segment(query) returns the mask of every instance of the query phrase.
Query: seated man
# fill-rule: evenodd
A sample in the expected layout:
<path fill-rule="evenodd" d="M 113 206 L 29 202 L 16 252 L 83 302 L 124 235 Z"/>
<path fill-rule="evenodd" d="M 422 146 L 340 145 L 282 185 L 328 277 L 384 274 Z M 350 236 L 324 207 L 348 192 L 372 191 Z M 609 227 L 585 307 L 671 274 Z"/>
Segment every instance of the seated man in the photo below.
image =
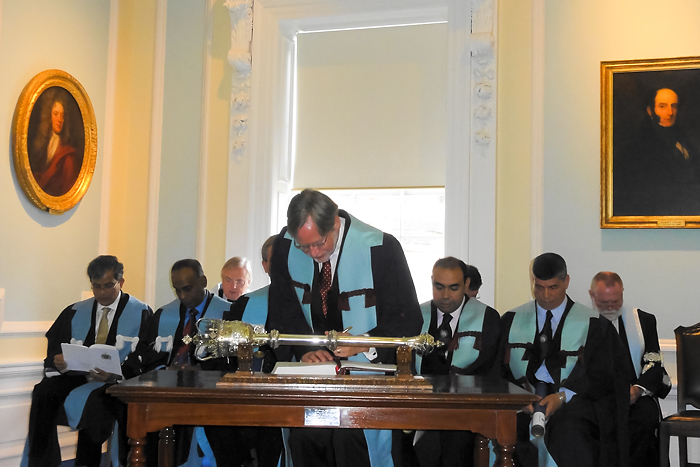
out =
<path fill-rule="evenodd" d="M 394 237 L 365 224 L 342 210 L 327 196 L 320 192 L 306 189 L 292 199 L 287 212 L 287 225 L 274 242 L 270 291 L 269 326 L 283 333 L 321 335 L 332 330 L 340 332 L 352 326 L 352 334 L 393 337 L 414 336 L 420 332 L 422 318 L 413 283 L 402 248 Z M 387 430 L 292 428 L 289 440 L 294 467 L 323 466 L 348 466 L 391 465 L 391 432 Z M 380 363 L 395 363 L 395 349 L 381 348 L 375 349 L 342 346 L 335 350 L 335 358 L 349 358 Z M 334 357 L 327 349 L 292 347 L 297 359 L 306 362 L 332 361 Z"/>
<path fill-rule="evenodd" d="M 623 284 L 619 274 L 612 272 L 599 272 L 592 280 L 589 292 L 594 309 L 611 321 L 618 332 L 627 354 L 625 361 L 629 386 L 629 416 L 630 466 L 659 466 L 659 442 L 656 432 L 659 426 L 660 414 L 658 398 L 665 398 L 671 389 L 671 381 L 663 365 L 657 333 L 656 320 L 654 316 L 637 308 L 632 309 L 625 306 L 623 300 Z"/>
<path fill-rule="evenodd" d="M 76 456 L 76 466 L 99 466 L 101 458 L 101 445 L 111 434 L 118 418 L 122 439 L 126 440 L 125 410 L 121 402 L 104 392 L 114 377 L 97 367 L 87 375 L 66 371 L 67 364 L 63 357 L 61 343 L 71 343 L 89 346 L 96 343 L 116 346 L 122 363 L 122 374 L 127 378 L 135 374 L 139 368 L 132 368 L 125 360 L 136 349 L 138 342 L 147 336 L 148 324 L 152 314 L 151 307 L 121 291 L 124 282 L 122 265 L 115 256 L 99 256 L 90 262 L 87 271 L 93 293 L 93 298 L 72 304 L 64 309 L 46 334 L 48 341 L 47 357 L 44 363 L 46 377 L 34 387 L 30 412 L 28 436 L 21 465 L 32 467 L 55 467 L 61 463 L 60 448 L 56 429 L 67 397 L 72 395 L 65 407 L 72 428 L 80 429 Z M 120 457 L 125 464 L 128 447 L 123 445 Z"/>
<path fill-rule="evenodd" d="M 271 330 L 267 327 L 269 297 L 269 285 L 268 285 L 241 296 L 235 303 L 233 310 L 233 319 L 239 320 L 254 325 L 264 326 L 267 331 Z M 268 373 L 272 371 L 277 360 L 273 351 L 267 346 L 263 346 L 259 352 L 255 352 L 254 367 L 254 371 L 261 371 Z M 266 240 L 261 248 L 262 262 L 263 269 L 269 274 L 269 269 L 271 264 L 272 246 L 274 241 L 277 236 L 273 235 Z"/>
<path fill-rule="evenodd" d="M 467 270 L 466 277 L 470 278 L 470 283 L 466 293 L 470 298 L 478 298 L 479 289 L 482 285 L 482 279 L 480 273 L 476 267 L 471 265 L 466 265 Z"/>
<path fill-rule="evenodd" d="M 248 429 L 245 433 L 248 437 L 248 441 L 253 443 L 255 448 L 257 467 L 277 467 L 283 448 L 282 431 L 278 428 L 261 427 Z M 231 319 L 238 320 L 254 325 L 262 325 L 269 331 L 267 326 L 269 285 L 247 293 L 236 300 L 232 308 Z M 261 347 L 254 353 L 253 370 L 269 373 L 273 370 L 277 360 L 274 351 L 266 345 Z M 272 245 L 277 235 L 273 235 L 264 242 L 261 251 L 263 268 L 268 274 L 271 261 Z M 223 439 L 235 437 L 237 428 L 229 427 L 219 427 L 220 432 L 228 432 L 228 435 L 220 435 Z M 235 447 L 230 443 L 229 448 Z"/>
<path fill-rule="evenodd" d="M 231 302 L 235 302 L 243 294 L 247 291 L 252 279 L 252 266 L 248 258 L 235 256 L 226 261 L 221 270 L 221 281 L 213 291 L 220 297 Z"/>
<path fill-rule="evenodd" d="M 432 271 L 433 300 L 421 304 L 423 319 L 423 332 L 427 332 L 436 339 L 445 343 L 445 347 L 438 348 L 424 357 L 416 356 L 416 368 L 420 374 L 441 375 L 453 374 L 472 375 L 497 375 L 499 368 L 496 364 L 500 334 L 500 317 L 498 312 L 468 295 L 470 280 L 468 276 L 468 265 L 452 256 L 437 260 Z M 470 431 L 420 431 L 415 434 L 394 430 L 393 456 L 395 467 L 418 465 L 422 467 L 452 467 L 472 465 L 474 436 Z"/>
<path fill-rule="evenodd" d="M 266 326 L 267 321 L 268 309 L 269 285 L 247 293 L 238 300 L 233 308 L 234 318 L 250 324 Z M 261 248 L 262 264 L 264 270 L 269 276 L 269 269 L 271 264 L 272 246 L 277 235 L 273 235 L 266 240 Z M 249 276 L 249 282 L 252 281 L 252 272 Z M 246 260 L 249 268 L 250 268 L 250 261 Z"/>
<path fill-rule="evenodd" d="M 598 319 L 598 314 L 570 299 L 566 293 L 569 277 L 564 259 L 555 253 L 545 253 L 534 259 L 532 266 L 535 299 L 503 315 L 502 323 L 501 351 L 504 377 L 530 391 L 540 393 L 544 396 L 539 403 L 544 409 L 547 422 L 544 440 L 547 450 L 559 467 L 627 465 L 626 424 L 629 388 L 619 376 L 624 353 L 615 331 L 608 320 Z M 538 466 L 538 452 L 528 440 L 531 407 L 518 415 L 518 440 L 515 451 L 515 464 L 521 466 Z"/>
<path fill-rule="evenodd" d="M 185 335 L 194 336 L 196 332 L 196 322 L 202 318 L 232 320 L 234 304 L 218 297 L 206 289 L 207 279 L 199 262 L 193 259 L 185 259 L 175 262 L 171 269 L 171 280 L 177 299 L 157 310 L 152 321 L 150 335 L 154 346 L 142 356 L 151 368 L 163 365 L 173 369 L 190 369 L 196 366 L 206 370 L 218 370 L 235 371 L 237 364 L 236 358 L 230 358 L 228 362 L 223 358 L 200 362 L 195 355 L 195 347 L 193 343 L 185 344 L 182 339 Z M 218 467 L 239 467 L 250 460 L 250 451 L 254 445 L 255 433 L 252 429 L 233 427 L 213 427 L 205 427 L 206 438 L 199 433 L 193 438 L 193 427 L 180 427 L 176 428 L 177 465 L 183 464 L 198 447 L 189 441 L 196 441 L 202 447 L 210 446 Z M 149 442 L 149 459 L 155 459 L 155 442 Z"/>

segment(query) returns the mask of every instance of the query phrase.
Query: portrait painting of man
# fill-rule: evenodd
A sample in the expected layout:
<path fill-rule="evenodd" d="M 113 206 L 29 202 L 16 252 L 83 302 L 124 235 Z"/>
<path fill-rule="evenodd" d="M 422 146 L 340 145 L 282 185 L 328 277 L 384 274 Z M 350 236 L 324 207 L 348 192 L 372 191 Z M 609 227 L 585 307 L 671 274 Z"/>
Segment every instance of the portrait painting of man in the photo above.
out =
<path fill-rule="evenodd" d="M 38 185 L 46 194 L 56 197 L 63 196 L 73 187 L 79 176 L 84 157 L 85 141 L 83 119 L 77 102 L 67 90 L 58 86 L 53 86 L 46 89 L 38 98 L 30 116 L 27 134 L 27 150 L 31 172 Z"/>
<path fill-rule="evenodd" d="M 612 151 L 605 160 L 606 141 L 603 142 L 604 162 L 609 164 L 610 172 L 603 171 L 603 177 L 612 177 L 611 183 L 602 183 L 603 187 L 612 189 L 612 216 L 671 217 L 683 217 L 700 216 L 700 69 L 657 69 L 612 73 L 611 83 L 612 87 L 611 112 L 604 124 L 603 132 L 609 131 L 613 141 L 606 147 Z"/>

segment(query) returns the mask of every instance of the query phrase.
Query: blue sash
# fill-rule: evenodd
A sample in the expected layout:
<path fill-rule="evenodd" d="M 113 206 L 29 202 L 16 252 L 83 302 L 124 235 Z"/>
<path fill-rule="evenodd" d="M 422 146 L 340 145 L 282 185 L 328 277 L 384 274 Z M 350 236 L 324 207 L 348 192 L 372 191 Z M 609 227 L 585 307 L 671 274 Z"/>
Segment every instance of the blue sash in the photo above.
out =
<path fill-rule="evenodd" d="M 510 347 L 510 358 L 509 365 L 513 376 L 516 380 L 525 377 L 528 363 L 528 359 L 524 358 L 526 347 L 531 348 L 537 329 L 535 301 L 531 301 L 512 310 L 515 314 L 509 333 L 508 340 Z M 589 319 L 598 316 L 594 311 L 575 302 L 564 321 L 561 336 L 561 351 L 572 353 L 566 356 L 565 366 L 561 369 L 560 380 L 565 380 L 571 372 L 578 358 L 576 352 L 585 345 L 589 324 Z"/>
<path fill-rule="evenodd" d="M 267 320 L 268 310 L 268 301 L 269 285 L 244 295 L 249 298 L 242 317 L 242 321 L 251 324 L 264 326 Z"/>
<path fill-rule="evenodd" d="M 465 304 L 461 312 L 458 324 L 456 330 L 456 336 L 460 333 L 469 333 L 482 332 L 486 308 L 485 304 L 471 297 Z M 473 335 L 464 335 L 459 337 L 456 345 L 453 351 L 451 365 L 460 368 L 466 368 L 478 358 L 480 351 L 473 348 L 477 337 Z M 431 320 L 431 308 L 432 300 L 421 304 L 421 310 L 423 317 L 423 324 L 422 333 L 428 333 Z M 416 353 L 416 370 L 420 373 L 422 362 L 422 357 Z"/>
<path fill-rule="evenodd" d="M 147 305 L 134 297 L 130 296 L 118 320 L 117 325 L 116 347 L 119 353 L 121 363 L 123 363 L 127 355 L 136 349 L 143 310 L 148 309 Z M 64 407 L 69 425 L 75 430 L 81 418 L 85 404 L 91 392 L 103 386 L 103 382 L 92 382 L 80 386 L 71 391 L 64 403 Z M 78 342 L 78 337 L 83 338 L 79 342 L 83 342 L 90 329 L 93 305 L 96 299 L 92 298 L 75 304 L 75 313 L 71 321 L 72 341 Z"/>
<path fill-rule="evenodd" d="M 130 295 L 126 304 L 119 318 L 117 325 L 117 332 L 115 344 L 120 356 L 120 361 L 123 362 L 128 354 L 135 350 L 138 343 L 138 337 L 141 325 L 142 311 L 148 309 L 147 305 Z M 73 307 L 75 310 L 71 323 L 71 343 L 81 345 L 85 340 L 89 332 L 92 321 L 92 312 L 95 301 L 94 297 L 77 303 Z"/>
<path fill-rule="evenodd" d="M 347 221 L 345 227 L 347 233 L 336 269 L 339 288 L 339 301 L 348 303 L 347 310 L 340 306 L 344 327 L 353 326 L 353 334 L 362 334 L 376 327 L 377 323 L 375 305 L 367 306 L 366 297 L 374 295 L 374 284 L 372 272 L 371 247 L 382 245 L 384 233 L 350 216 L 349 227 Z M 290 247 L 288 258 L 288 269 L 291 277 L 295 284 L 298 299 L 308 324 L 312 327 L 311 310 L 309 301 L 304 299 L 304 295 L 309 296 L 314 276 L 314 268 L 318 267 L 314 260 L 297 248 Z M 285 238 L 293 240 L 287 231 Z"/>
<path fill-rule="evenodd" d="M 174 337 L 180 322 L 180 300 L 176 299 L 163 307 L 162 306 L 158 326 L 158 334 L 154 343 L 154 348 L 156 351 L 171 352 L 173 348 L 173 343 Z M 202 318 L 205 317 L 213 319 L 222 319 L 225 312 L 231 309 L 231 303 L 212 294 L 210 303 L 204 309 L 202 313 Z"/>

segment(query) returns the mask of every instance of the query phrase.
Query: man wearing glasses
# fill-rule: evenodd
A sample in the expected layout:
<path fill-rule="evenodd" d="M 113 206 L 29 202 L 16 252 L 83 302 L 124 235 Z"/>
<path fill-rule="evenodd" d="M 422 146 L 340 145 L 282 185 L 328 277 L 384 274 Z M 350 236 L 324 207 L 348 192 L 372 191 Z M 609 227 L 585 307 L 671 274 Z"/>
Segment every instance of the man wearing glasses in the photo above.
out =
<path fill-rule="evenodd" d="M 332 330 L 339 332 L 352 327 L 352 334 L 388 337 L 412 336 L 421 333 L 422 318 L 413 283 L 402 248 L 394 237 L 365 224 L 342 210 L 327 196 L 317 191 L 306 189 L 292 199 L 287 212 L 287 225 L 278 236 L 273 247 L 268 326 L 283 333 L 321 335 Z M 291 430 L 290 443 L 294 467 L 321 466 L 368 466 L 391 465 L 391 431 L 342 429 L 304 429 Z M 381 349 L 350 347 L 339 347 L 333 356 L 327 349 L 291 347 L 297 359 L 304 362 L 324 362 L 337 358 L 384 363 L 395 363 L 395 349 Z"/>
<path fill-rule="evenodd" d="M 247 258 L 235 256 L 226 261 L 221 270 L 221 281 L 214 291 L 219 297 L 234 303 L 238 300 L 238 298 L 246 292 L 252 280 L 252 267 L 251 263 Z"/>
<path fill-rule="evenodd" d="M 100 256 L 90 262 L 87 271 L 94 297 L 73 304 L 65 308 L 46 334 L 48 345 L 44 379 L 34 387 L 30 412 L 28 437 L 21 466 L 56 467 L 62 462 L 56 428 L 62 417 L 61 407 L 65 408 L 69 425 L 74 429 L 79 429 L 76 457 L 76 465 L 99 466 L 101 458 L 101 445 L 112 433 L 116 419 L 121 418 L 119 427 L 125 441 L 125 411 L 120 401 L 105 394 L 106 388 L 116 380 L 116 376 L 96 367 L 86 375 L 68 371 L 61 347 L 63 343 L 81 344 L 87 347 L 98 343 L 117 347 L 122 367 L 122 374 L 127 378 L 136 374 L 138 361 L 127 359 L 136 348 L 140 339 L 146 338 L 152 311 L 148 305 L 121 291 L 124 282 L 122 265 L 115 256 Z M 126 461 L 127 446 L 123 446 L 122 463 Z"/>

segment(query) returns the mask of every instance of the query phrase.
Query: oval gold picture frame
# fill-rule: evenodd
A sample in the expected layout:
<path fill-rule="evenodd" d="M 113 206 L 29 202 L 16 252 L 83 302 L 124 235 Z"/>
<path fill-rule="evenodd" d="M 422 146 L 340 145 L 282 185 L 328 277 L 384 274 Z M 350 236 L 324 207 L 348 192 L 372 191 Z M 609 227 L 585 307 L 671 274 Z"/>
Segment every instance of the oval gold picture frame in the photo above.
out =
<path fill-rule="evenodd" d="M 44 71 L 34 76 L 24 88 L 18 100 L 13 118 L 12 133 L 13 160 L 19 184 L 30 201 L 39 208 L 52 214 L 61 214 L 73 208 L 83 197 L 89 188 L 95 169 L 97 153 L 97 130 L 94 111 L 87 92 L 75 78 L 62 70 L 53 69 Z"/>

